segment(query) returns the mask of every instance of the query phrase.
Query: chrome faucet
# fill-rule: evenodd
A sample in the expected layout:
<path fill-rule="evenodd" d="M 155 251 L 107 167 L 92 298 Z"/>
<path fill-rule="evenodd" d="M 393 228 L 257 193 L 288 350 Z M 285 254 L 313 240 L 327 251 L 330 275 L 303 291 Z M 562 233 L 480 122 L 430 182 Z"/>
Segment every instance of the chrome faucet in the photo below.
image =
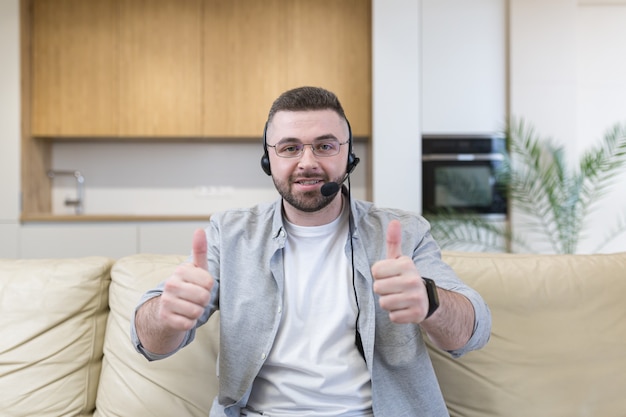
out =
<path fill-rule="evenodd" d="M 82 214 L 84 210 L 84 187 L 85 179 L 81 172 L 77 170 L 73 171 L 69 170 L 49 170 L 47 174 L 49 178 L 53 179 L 57 176 L 73 176 L 76 180 L 76 187 L 77 191 L 75 199 L 66 198 L 64 202 L 65 206 L 73 206 L 75 209 L 75 213 L 78 215 Z"/>

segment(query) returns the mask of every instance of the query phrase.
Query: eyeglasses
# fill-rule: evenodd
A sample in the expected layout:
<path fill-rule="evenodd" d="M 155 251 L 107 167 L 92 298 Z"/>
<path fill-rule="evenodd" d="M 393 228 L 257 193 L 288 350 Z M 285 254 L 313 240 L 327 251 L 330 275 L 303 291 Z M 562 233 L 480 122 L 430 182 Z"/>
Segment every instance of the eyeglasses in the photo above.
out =
<path fill-rule="evenodd" d="M 310 144 L 304 144 L 298 141 L 290 140 L 281 141 L 275 145 L 265 145 L 268 147 L 273 148 L 278 156 L 284 158 L 292 158 L 299 157 L 303 154 L 305 146 L 310 146 L 314 155 L 320 157 L 330 157 L 339 154 L 340 146 L 349 143 L 349 140 L 341 142 L 335 139 L 319 139 Z"/>

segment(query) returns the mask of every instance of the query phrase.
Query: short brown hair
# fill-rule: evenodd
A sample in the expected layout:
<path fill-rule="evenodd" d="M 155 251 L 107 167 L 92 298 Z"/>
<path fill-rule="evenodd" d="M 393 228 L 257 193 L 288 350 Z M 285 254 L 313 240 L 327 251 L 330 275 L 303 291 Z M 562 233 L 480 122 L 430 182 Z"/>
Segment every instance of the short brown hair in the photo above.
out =
<path fill-rule="evenodd" d="M 336 95 L 330 91 L 319 87 L 304 86 L 289 90 L 281 94 L 273 103 L 269 112 L 267 121 L 270 122 L 276 113 L 280 111 L 298 111 L 321 110 L 333 110 L 342 118 L 347 121 L 342 105 Z"/>

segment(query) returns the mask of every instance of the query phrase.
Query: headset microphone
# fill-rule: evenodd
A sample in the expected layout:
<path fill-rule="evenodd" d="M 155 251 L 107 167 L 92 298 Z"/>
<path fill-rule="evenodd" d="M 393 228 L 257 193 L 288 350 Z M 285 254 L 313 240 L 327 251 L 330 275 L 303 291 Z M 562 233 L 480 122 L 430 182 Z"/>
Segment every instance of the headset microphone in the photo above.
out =
<path fill-rule="evenodd" d="M 343 183 L 348 179 L 349 173 L 340 181 L 342 182 L 327 182 L 326 184 L 322 185 L 322 188 L 320 188 L 320 191 L 324 197 L 329 197 L 336 194 Z"/>
<path fill-rule="evenodd" d="M 357 160 L 350 171 L 346 172 L 346 176 L 342 180 L 338 182 L 328 182 L 320 187 L 320 193 L 325 197 L 329 197 L 333 195 L 337 194 L 343 183 L 347 180 L 355 166 L 359 163 L 358 158 L 356 158 Z"/>
<path fill-rule="evenodd" d="M 349 175 L 350 174 L 346 174 L 344 178 L 339 183 L 335 182 L 329 182 L 323 185 L 320 189 L 321 194 L 326 197 L 332 196 L 333 195 L 337 193 L 340 189 L 341 184 L 343 184 L 347 179 Z"/>

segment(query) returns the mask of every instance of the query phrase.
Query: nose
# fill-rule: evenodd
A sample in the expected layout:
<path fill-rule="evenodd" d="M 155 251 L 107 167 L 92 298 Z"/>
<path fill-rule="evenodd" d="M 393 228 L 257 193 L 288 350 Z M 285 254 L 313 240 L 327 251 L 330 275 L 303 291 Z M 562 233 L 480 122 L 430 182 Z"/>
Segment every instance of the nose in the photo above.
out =
<path fill-rule="evenodd" d="M 302 155 L 303 157 L 306 153 L 307 148 L 310 152 L 312 156 L 316 156 L 315 155 L 313 151 L 314 148 L 312 147 L 315 145 L 311 144 L 303 144 L 303 152 L 302 150 L 303 155 Z"/>
<path fill-rule="evenodd" d="M 315 154 L 313 152 L 313 145 L 309 144 L 304 145 L 304 146 L 302 154 L 300 156 L 299 164 L 302 165 L 310 165 L 317 164 L 317 158 Z"/>

